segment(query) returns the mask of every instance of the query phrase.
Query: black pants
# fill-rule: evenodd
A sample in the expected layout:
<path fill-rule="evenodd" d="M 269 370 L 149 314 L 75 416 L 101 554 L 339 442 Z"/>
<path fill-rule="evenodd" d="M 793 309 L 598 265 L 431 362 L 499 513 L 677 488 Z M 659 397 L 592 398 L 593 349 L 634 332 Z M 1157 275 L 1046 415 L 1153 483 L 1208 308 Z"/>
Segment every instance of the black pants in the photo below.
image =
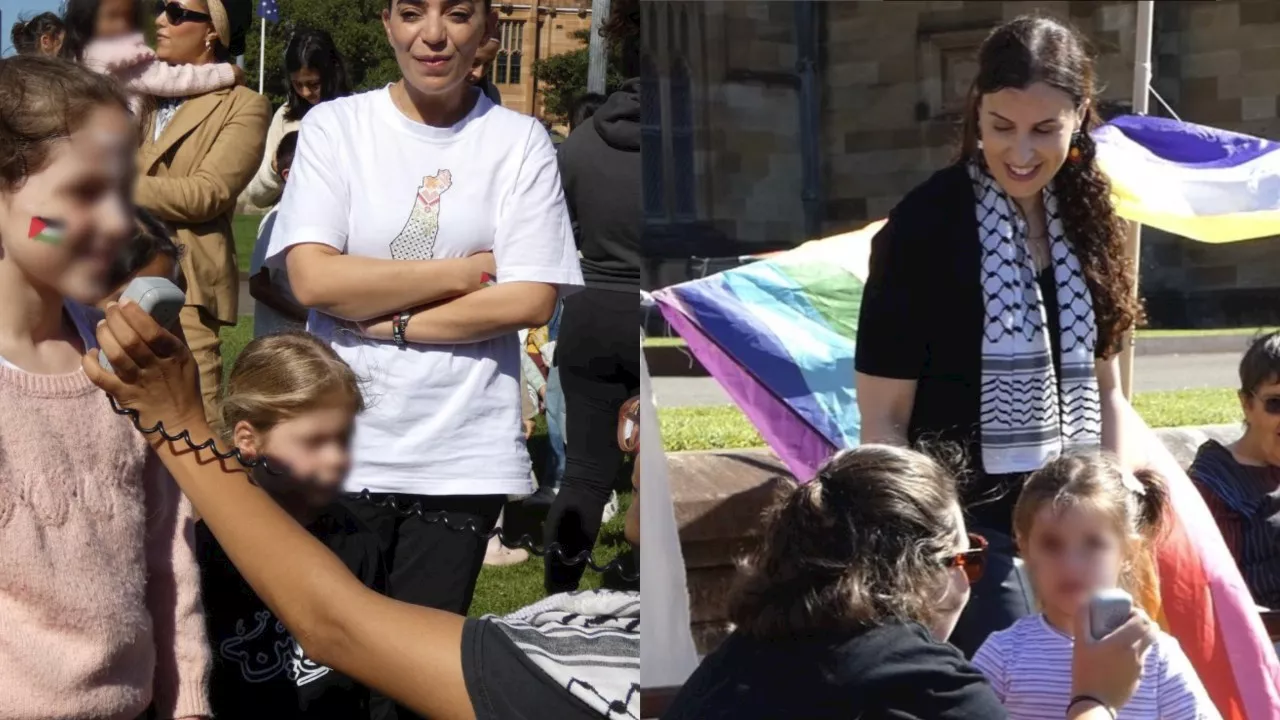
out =
<path fill-rule="evenodd" d="M 391 596 L 402 601 L 464 615 L 469 611 L 488 540 L 474 533 L 447 529 L 443 522 L 430 522 L 355 498 L 346 503 L 381 540 L 388 573 L 388 583 Z M 505 495 L 439 496 L 396 494 L 396 505 L 405 510 L 416 502 L 427 512 L 446 512 L 451 526 L 460 528 L 469 520 L 482 532 L 489 532 L 494 527 L 506 499 Z M 370 493 L 375 501 L 387 499 L 386 494 Z"/>
<path fill-rule="evenodd" d="M 635 292 L 588 289 L 565 298 L 555 357 L 565 401 L 566 466 L 560 489 L 545 523 L 545 543 L 558 542 L 568 557 L 593 548 L 600 528 L 602 514 L 624 460 L 617 442 L 617 414 L 623 402 L 639 392 L 639 299 Z M 550 561 L 546 562 L 545 586 L 548 593 L 577 590 L 585 565 L 572 566 Z"/>
<path fill-rule="evenodd" d="M 988 548 L 985 570 L 982 577 L 972 589 L 970 598 L 949 641 L 970 659 L 991 633 L 1006 629 L 1018 619 L 1035 611 L 1035 601 L 1033 589 L 1020 562 L 1015 562 L 1016 549 L 1012 538 L 1002 532 L 973 526 L 970 531 L 987 538 Z"/>

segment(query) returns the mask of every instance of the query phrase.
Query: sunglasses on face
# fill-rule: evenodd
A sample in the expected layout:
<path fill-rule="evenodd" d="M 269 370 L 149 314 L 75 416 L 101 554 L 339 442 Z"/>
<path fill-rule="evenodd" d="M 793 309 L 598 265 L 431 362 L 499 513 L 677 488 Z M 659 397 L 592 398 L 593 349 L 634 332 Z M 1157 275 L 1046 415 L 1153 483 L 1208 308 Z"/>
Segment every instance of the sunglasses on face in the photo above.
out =
<path fill-rule="evenodd" d="M 1260 402 L 1265 413 L 1269 415 L 1280 416 L 1280 396 L 1260 396 L 1256 394 L 1251 395 Z"/>
<path fill-rule="evenodd" d="M 968 581 L 971 586 L 977 583 L 982 577 L 986 565 L 987 540 L 979 534 L 967 533 L 971 549 L 947 557 L 944 561 L 945 567 L 958 567 L 963 570 Z"/>
<path fill-rule="evenodd" d="M 163 0 L 157 0 L 155 4 L 155 15 L 165 14 L 171 25 L 180 25 L 186 22 L 212 22 L 211 15 L 187 9 L 176 2 L 167 2 Z"/>

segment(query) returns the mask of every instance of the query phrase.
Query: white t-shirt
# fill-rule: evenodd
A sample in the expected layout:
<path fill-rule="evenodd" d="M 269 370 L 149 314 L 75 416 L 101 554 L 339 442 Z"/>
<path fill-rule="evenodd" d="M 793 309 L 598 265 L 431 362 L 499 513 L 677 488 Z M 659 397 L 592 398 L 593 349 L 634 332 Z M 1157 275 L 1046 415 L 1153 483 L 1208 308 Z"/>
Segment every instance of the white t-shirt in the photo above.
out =
<path fill-rule="evenodd" d="M 975 654 L 972 662 L 987 678 L 1012 720 L 1038 720 L 1064 717 L 1071 698 L 1072 639 L 1049 625 L 1041 614 L 1022 617 L 1009 628 L 992 634 Z M 1220 716 L 1190 663 L 1174 638 L 1162 632 L 1146 656 L 1139 686 L 1131 701 L 1118 711 L 1118 720 L 1220 720 Z"/>
<path fill-rule="evenodd" d="M 303 243 L 322 243 L 352 255 L 397 259 L 459 258 L 490 249 L 495 253 L 498 282 L 531 281 L 566 287 L 583 283 L 553 146 L 537 119 L 498 107 L 482 95 L 466 118 L 450 128 L 437 128 L 410 121 L 395 106 L 387 88 L 318 104 L 303 120 L 296 155 L 267 253 L 268 266 L 282 267 L 285 249 Z M 357 336 L 335 318 L 312 310 L 307 329 L 327 341 L 364 381 L 368 408 L 358 420 L 347 490 L 424 494 L 514 494 L 531 492 L 530 463 L 521 428 L 520 351 L 517 333 L 474 344 L 398 346 Z"/>

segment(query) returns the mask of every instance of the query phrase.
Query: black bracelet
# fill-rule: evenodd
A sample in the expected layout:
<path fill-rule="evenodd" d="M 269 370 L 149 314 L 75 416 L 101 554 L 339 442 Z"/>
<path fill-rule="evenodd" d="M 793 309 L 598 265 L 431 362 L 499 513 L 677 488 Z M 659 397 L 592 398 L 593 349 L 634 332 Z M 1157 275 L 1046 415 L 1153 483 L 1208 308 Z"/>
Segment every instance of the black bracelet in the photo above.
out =
<path fill-rule="evenodd" d="M 393 321 L 393 340 L 398 347 L 403 348 L 407 346 L 407 340 L 405 336 L 407 325 L 412 315 L 409 311 L 405 310 L 398 314 Z"/>
<path fill-rule="evenodd" d="M 1109 714 L 1112 720 L 1116 720 L 1118 714 L 1111 707 L 1101 700 L 1096 697 L 1089 695 L 1079 695 L 1072 697 L 1067 707 L 1067 715 L 1069 716 L 1072 708 L 1080 702 L 1091 702 L 1103 709 Z"/>

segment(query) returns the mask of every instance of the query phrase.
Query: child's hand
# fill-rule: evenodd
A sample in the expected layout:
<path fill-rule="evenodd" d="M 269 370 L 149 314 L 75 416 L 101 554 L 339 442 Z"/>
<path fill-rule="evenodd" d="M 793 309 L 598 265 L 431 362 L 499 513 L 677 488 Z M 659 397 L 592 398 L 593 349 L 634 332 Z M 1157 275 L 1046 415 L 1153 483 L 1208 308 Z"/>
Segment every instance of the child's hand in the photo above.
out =
<path fill-rule="evenodd" d="M 1137 688 L 1147 651 L 1154 642 L 1157 634 L 1156 626 L 1141 609 L 1135 609 L 1129 620 L 1112 633 L 1097 641 L 1092 640 L 1088 604 L 1077 613 L 1074 625 L 1074 641 L 1072 665 L 1072 696 L 1086 695 L 1100 700 L 1113 710 L 1123 707 L 1132 697 Z"/>
<path fill-rule="evenodd" d="M 523 421 L 524 429 L 524 438 L 526 442 L 530 440 L 536 427 L 536 422 L 532 419 L 526 419 Z"/>
<path fill-rule="evenodd" d="M 162 327 L 134 302 L 110 305 L 106 310 L 106 319 L 99 323 L 96 333 L 99 344 L 114 369 L 114 373 L 101 367 L 96 349 L 82 357 L 82 366 L 92 382 L 112 396 L 121 407 L 136 410 L 142 427 L 150 427 L 161 421 L 171 434 L 202 425 L 205 421 L 196 365 L 186 344 Z"/>

